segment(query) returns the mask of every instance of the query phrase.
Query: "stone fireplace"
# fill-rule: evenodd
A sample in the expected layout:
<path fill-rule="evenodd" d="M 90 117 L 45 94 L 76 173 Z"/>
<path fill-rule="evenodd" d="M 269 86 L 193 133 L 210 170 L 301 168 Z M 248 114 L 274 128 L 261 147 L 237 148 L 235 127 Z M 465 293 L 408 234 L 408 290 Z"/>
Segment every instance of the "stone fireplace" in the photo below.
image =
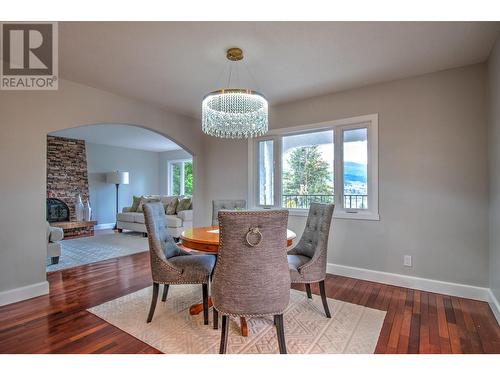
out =
<path fill-rule="evenodd" d="M 51 136 L 47 136 L 47 198 L 54 198 L 61 201 L 66 204 L 69 210 L 69 221 L 76 221 L 75 206 L 75 202 L 79 193 L 82 198 L 82 202 L 89 198 L 89 191 L 86 152 L 85 141 L 60 137 Z"/>
<path fill-rule="evenodd" d="M 89 198 L 89 191 L 86 152 L 85 141 L 60 137 L 51 136 L 47 136 L 47 220 L 55 226 L 63 228 L 66 237 L 81 236 L 92 235 L 94 222 L 76 222 L 75 203 L 78 195 L 80 194 L 83 202 Z"/>

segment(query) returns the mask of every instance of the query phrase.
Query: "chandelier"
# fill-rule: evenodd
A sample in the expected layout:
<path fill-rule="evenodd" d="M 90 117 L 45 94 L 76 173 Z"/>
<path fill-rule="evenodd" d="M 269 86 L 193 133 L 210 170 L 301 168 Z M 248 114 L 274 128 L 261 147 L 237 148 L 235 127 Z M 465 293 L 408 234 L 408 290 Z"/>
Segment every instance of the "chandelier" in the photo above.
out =
<path fill-rule="evenodd" d="M 249 89 L 231 88 L 227 88 L 211 92 L 204 97 L 202 104 L 202 129 L 206 134 L 222 138 L 245 138 L 261 136 L 267 132 L 268 128 L 268 103 L 263 95 L 255 91 Z M 232 48 L 227 51 L 227 59 L 231 61 L 239 61 L 243 59 L 243 51 L 239 48 Z M 230 83 L 231 69 L 229 74 L 228 87 Z"/>

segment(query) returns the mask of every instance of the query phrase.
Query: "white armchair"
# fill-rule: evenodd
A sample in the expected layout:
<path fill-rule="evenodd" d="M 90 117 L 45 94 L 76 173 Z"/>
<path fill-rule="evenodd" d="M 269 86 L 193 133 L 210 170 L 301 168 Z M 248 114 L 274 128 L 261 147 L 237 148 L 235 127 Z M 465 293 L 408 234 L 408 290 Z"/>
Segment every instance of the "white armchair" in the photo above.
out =
<path fill-rule="evenodd" d="M 47 221 L 47 256 L 51 258 L 51 264 L 56 264 L 59 262 L 59 258 L 61 254 L 61 246 L 60 242 L 64 237 L 64 233 L 62 228 L 52 227 Z"/>

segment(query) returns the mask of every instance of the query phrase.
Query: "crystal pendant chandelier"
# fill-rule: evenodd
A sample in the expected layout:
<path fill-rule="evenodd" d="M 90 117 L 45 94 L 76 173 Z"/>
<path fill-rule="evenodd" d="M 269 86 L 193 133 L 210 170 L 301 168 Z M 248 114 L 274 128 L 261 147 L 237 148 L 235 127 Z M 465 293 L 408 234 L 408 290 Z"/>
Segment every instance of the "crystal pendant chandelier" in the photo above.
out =
<path fill-rule="evenodd" d="M 227 88 L 211 92 L 206 95 L 202 103 L 202 129 L 206 134 L 222 138 L 246 138 L 260 136 L 266 133 L 268 129 L 268 103 L 263 95 L 255 91 L 247 89 Z M 232 48 L 227 51 L 227 58 L 231 61 L 239 61 L 243 59 L 243 51 L 239 48 Z"/>

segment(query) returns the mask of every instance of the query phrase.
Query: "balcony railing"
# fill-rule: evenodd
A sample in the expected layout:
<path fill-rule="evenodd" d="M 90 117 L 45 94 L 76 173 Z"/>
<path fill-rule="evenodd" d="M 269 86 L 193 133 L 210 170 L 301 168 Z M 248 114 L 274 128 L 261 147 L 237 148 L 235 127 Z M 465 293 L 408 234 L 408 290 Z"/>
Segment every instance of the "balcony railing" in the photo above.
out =
<path fill-rule="evenodd" d="M 317 195 L 282 195 L 283 203 L 283 207 L 290 208 L 309 208 L 311 203 L 334 203 L 335 200 L 334 195 L 321 195 L 315 194 Z"/>
<path fill-rule="evenodd" d="M 366 195 L 344 195 L 344 208 L 357 209 L 367 209 L 368 207 L 368 201 L 367 203 L 368 196 Z"/>
<path fill-rule="evenodd" d="M 335 203 L 335 195 L 319 195 L 321 194 L 303 195 L 298 194 L 296 195 L 282 195 L 283 207 L 290 208 L 302 208 L 306 209 L 310 207 L 310 204 L 314 202 L 319 203 Z M 368 208 L 367 200 L 368 196 L 366 195 L 344 195 L 344 208 L 357 209 L 364 209 Z"/>

